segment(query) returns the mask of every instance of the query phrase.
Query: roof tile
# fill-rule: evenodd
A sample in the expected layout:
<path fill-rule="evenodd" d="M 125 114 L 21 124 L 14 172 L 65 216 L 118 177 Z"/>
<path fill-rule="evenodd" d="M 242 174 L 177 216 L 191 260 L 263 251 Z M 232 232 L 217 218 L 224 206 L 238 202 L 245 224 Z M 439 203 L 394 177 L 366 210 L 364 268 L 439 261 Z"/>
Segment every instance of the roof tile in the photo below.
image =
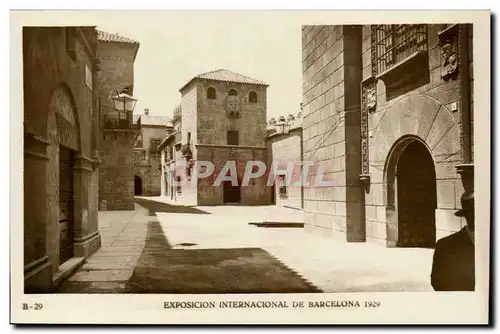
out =
<path fill-rule="evenodd" d="M 104 42 L 113 42 L 117 43 L 134 44 L 139 44 L 139 42 L 135 40 L 125 37 L 119 35 L 115 33 L 115 34 L 98 30 L 97 29 L 98 36 L 98 40 Z"/>
<path fill-rule="evenodd" d="M 194 77 L 185 85 L 181 89 L 181 90 L 190 83 L 193 79 L 202 79 L 218 81 L 249 84 L 258 85 L 268 86 L 268 84 L 260 80 L 254 79 L 244 75 L 225 69 L 216 70 L 199 74 Z"/>

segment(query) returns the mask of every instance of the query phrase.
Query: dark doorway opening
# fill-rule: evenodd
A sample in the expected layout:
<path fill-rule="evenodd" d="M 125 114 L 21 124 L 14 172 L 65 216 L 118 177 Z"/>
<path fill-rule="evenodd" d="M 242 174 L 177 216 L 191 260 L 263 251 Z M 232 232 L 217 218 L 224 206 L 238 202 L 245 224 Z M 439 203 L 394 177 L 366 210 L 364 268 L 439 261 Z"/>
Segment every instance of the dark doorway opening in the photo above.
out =
<path fill-rule="evenodd" d="M 271 202 L 272 204 L 276 204 L 276 186 L 273 184 L 271 187 Z"/>
<path fill-rule="evenodd" d="M 397 201 L 398 223 L 398 233 L 397 246 L 402 247 L 434 247 L 436 241 L 435 210 L 437 206 L 436 183 L 436 178 L 434 165 L 432 157 L 426 146 L 418 140 L 414 140 L 404 148 L 398 160 L 396 168 Z"/>
<path fill-rule="evenodd" d="M 73 156 L 73 151 L 65 147 L 61 146 L 59 148 L 59 207 L 60 211 L 59 222 L 59 231 L 60 235 L 59 242 L 59 264 L 61 264 L 73 257 L 74 225 L 74 180 L 73 175 L 74 171 Z"/>
<path fill-rule="evenodd" d="M 239 181 L 237 186 L 233 186 L 231 181 L 224 181 L 223 184 L 223 199 L 224 203 L 239 203 L 241 199 L 241 191 L 239 183 Z"/>
<path fill-rule="evenodd" d="M 134 194 L 138 196 L 141 196 L 142 194 L 142 178 L 136 175 L 134 177 Z"/>

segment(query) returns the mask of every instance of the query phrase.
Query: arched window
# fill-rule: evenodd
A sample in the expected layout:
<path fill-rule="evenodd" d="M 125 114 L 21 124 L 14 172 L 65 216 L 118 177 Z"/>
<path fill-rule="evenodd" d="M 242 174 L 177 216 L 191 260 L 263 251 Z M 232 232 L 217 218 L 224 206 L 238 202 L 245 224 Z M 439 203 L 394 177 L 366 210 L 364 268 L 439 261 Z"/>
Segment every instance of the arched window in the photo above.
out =
<path fill-rule="evenodd" d="M 233 89 L 229 90 L 229 96 L 237 96 L 237 91 Z"/>
<path fill-rule="evenodd" d="M 257 93 L 252 91 L 252 92 L 249 93 L 249 102 L 252 103 L 256 103 L 257 101 Z"/>
<path fill-rule="evenodd" d="M 207 90 L 207 99 L 216 99 L 216 92 L 215 88 L 211 87 L 210 86 Z"/>

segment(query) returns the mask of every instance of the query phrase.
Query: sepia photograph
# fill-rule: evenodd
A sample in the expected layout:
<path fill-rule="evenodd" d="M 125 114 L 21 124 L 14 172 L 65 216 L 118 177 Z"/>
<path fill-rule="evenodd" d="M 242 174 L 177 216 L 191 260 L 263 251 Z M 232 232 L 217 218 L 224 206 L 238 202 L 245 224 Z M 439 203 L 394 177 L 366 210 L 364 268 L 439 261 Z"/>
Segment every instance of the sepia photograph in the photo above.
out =
<path fill-rule="evenodd" d="M 304 12 L 242 11 L 95 11 L 80 15 L 76 12 L 49 12 L 55 19 L 43 24 L 44 12 L 11 12 L 11 53 L 17 53 L 18 81 L 11 79 L 13 100 L 11 128 L 19 129 L 18 149 L 11 154 L 11 165 L 17 163 L 21 189 L 16 219 L 11 221 L 11 286 L 13 322 L 43 322 L 45 311 L 48 322 L 87 323 L 91 320 L 57 318 L 57 313 L 75 303 L 97 303 L 97 308 L 130 307 L 120 315 L 95 317 L 96 323 L 161 323 L 216 322 L 209 311 L 231 323 L 230 312 L 273 312 L 301 312 L 296 321 L 322 309 L 325 322 L 353 317 L 361 324 L 416 302 L 422 309 L 443 299 L 457 314 L 441 315 L 446 323 L 488 323 L 490 201 L 489 128 L 489 11 L 461 12 L 454 21 L 451 14 L 407 15 L 385 12 L 386 16 L 363 14 L 355 25 L 341 12 L 324 12 L 317 21 Z M 156 318 L 147 320 L 130 315 L 134 310 L 155 310 Z M 80 304 L 78 313 L 98 313 L 90 304 Z M 401 293 L 400 301 L 385 302 L 386 293 Z M 469 298 L 473 313 L 458 305 Z M 261 321 L 283 321 L 268 314 Z M 385 316 L 394 324 L 405 318 Z M 432 308 L 419 319 L 430 319 Z M 241 323 L 257 321 L 241 316 Z M 488 53 L 475 49 L 484 44 Z M 483 215 L 475 229 L 478 212 Z M 468 311 L 471 318 L 458 317 Z"/>

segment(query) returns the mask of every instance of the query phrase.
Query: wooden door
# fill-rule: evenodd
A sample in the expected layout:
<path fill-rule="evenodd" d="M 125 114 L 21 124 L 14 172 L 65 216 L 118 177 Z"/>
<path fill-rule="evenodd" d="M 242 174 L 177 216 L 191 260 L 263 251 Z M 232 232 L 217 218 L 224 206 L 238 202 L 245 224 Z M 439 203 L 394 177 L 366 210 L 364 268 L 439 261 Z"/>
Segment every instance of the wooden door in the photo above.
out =
<path fill-rule="evenodd" d="M 59 230 L 60 234 L 59 245 L 59 263 L 61 264 L 73 257 L 74 219 L 74 194 L 73 171 L 73 154 L 71 150 L 64 147 L 60 147 L 59 154 L 59 207 L 60 211 L 59 222 Z"/>

